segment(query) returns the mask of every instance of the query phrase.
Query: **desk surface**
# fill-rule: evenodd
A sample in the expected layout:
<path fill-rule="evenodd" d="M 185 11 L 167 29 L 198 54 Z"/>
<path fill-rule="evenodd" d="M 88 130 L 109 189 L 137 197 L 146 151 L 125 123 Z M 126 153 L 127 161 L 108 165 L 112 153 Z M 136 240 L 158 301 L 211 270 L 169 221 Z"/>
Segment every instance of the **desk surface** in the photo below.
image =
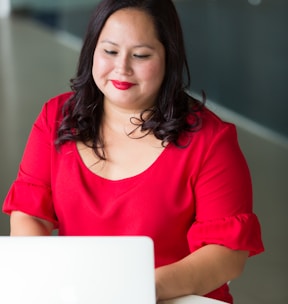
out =
<path fill-rule="evenodd" d="M 169 300 L 162 301 L 159 303 L 164 304 L 222 304 L 228 303 L 221 301 L 220 301 L 205 297 L 194 295 L 188 295 L 190 296 L 186 296 L 173 299 Z"/>

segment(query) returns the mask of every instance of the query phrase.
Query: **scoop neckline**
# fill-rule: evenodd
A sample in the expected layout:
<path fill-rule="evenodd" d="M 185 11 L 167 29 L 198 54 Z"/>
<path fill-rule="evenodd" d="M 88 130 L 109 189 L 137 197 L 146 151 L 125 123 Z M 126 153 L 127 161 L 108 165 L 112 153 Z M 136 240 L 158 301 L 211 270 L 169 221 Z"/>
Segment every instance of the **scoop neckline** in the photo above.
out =
<path fill-rule="evenodd" d="M 87 167 L 82 159 L 78 149 L 77 146 L 77 142 L 73 142 L 73 144 L 77 160 L 83 170 L 83 172 L 88 174 L 95 178 L 104 182 L 117 183 L 123 183 L 128 182 L 142 178 L 146 175 L 150 173 L 161 161 L 167 153 L 168 150 L 170 149 L 171 143 L 168 143 L 167 145 L 153 162 L 146 168 L 142 171 L 132 176 L 129 176 L 124 178 L 116 179 L 112 179 L 106 178 L 100 175 L 93 172 Z"/>

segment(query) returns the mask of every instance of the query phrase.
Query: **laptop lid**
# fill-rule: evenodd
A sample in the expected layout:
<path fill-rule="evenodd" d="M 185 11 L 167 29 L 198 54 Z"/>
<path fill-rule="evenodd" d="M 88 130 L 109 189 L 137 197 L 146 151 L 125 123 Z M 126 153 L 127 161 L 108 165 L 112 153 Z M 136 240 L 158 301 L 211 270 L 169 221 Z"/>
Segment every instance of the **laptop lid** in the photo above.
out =
<path fill-rule="evenodd" d="M 114 304 L 155 304 L 154 261 L 153 241 L 146 237 L 61 237 L 52 236 L 50 237 L 0 237 L 0 303 L 11 304 Z"/>

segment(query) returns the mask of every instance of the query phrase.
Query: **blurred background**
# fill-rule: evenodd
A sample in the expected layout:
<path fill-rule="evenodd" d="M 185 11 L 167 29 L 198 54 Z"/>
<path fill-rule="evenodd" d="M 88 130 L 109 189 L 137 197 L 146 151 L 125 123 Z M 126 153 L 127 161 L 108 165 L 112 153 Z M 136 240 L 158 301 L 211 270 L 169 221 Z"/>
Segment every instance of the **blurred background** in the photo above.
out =
<path fill-rule="evenodd" d="M 208 106 L 225 120 L 236 123 L 240 144 L 250 167 L 254 186 L 254 207 L 262 225 L 265 253 L 250 259 L 242 277 L 234 281 L 230 285 L 235 298 L 235 304 L 288 304 L 288 262 L 286 257 L 288 248 L 288 125 L 288 0 L 174 0 L 182 22 L 192 78 L 190 91 L 196 98 L 203 88 L 208 96 Z M 92 0 L 0 0 L 0 138 L 1 142 L 0 157 L 0 201 L 2 202 L 16 174 L 30 129 L 44 102 L 51 97 L 69 89 L 69 81 L 74 75 L 85 29 L 93 9 L 99 1 Z M 9 235 L 9 217 L 0 213 L 0 235 Z"/>

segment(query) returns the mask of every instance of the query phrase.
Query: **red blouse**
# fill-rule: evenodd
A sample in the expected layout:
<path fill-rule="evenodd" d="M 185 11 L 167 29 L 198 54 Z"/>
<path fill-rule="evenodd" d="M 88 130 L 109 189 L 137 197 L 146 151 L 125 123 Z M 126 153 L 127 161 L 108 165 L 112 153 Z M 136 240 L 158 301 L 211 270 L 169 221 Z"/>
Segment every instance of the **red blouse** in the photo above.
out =
<path fill-rule="evenodd" d="M 245 160 L 238 144 L 235 126 L 222 121 L 214 114 L 206 108 L 201 112 L 202 128 L 196 132 L 182 136 L 183 144 L 191 137 L 191 143 L 185 148 L 178 148 L 170 143 L 151 166 L 138 175 L 115 181 L 106 179 L 92 173 L 83 163 L 74 142 L 65 143 L 60 150 L 56 150 L 54 143 L 56 131 L 62 118 L 61 110 L 65 101 L 70 97 L 72 93 L 65 93 L 54 98 L 46 103 L 34 124 L 21 162 L 17 178 L 11 187 L 3 206 L 3 212 L 10 214 L 14 209 L 53 222 L 58 229 L 60 235 L 145 235 L 153 238 L 155 249 L 155 267 L 172 263 L 207 244 L 220 244 L 236 250 L 248 250 L 252 256 L 263 251 L 259 221 L 252 209 L 252 191 L 250 174 Z M 208 295 L 221 301 L 233 302 L 226 284 Z"/>

